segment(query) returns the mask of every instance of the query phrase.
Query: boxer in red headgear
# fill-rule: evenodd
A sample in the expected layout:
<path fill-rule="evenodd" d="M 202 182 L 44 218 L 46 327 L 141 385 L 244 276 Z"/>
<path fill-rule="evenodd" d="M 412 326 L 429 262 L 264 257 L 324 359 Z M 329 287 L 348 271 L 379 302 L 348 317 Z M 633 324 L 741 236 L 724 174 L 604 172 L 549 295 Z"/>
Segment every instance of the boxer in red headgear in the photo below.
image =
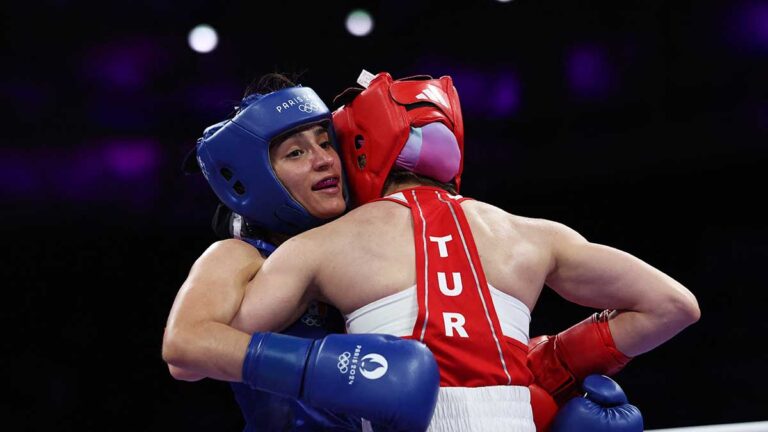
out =
<path fill-rule="evenodd" d="M 347 176 L 350 180 L 355 204 L 362 205 L 380 197 L 387 178 L 393 169 L 403 169 L 445 183 L 453 183 L 456 193 L 460 186 L 463 163 L 464 133 L 459 98 L 451 78 L 446 75 L 435 80 L 427 75 L 395 80 L 387 73 L 380 73 L 369 82 L 361 81 L 368 88 L 350 88 L 335 99 L 335 103 L 347 103 L 333 113 L 334 123 L 341 148 Z M 591 373 L 613 374 L 620 370 L 630 360 L 615 348 L 604 312 L 601 319 L 591 318 L 555 337 L 540 336 L 530 341 L 531 351 L 527 360 L 536 380 L 530 386 L 535 421 L 539 430 L 547 429 L 558 407 L 579 393 L 579 383 Z M 558 337 L 560 341 L 556 346 L 554 342 Z"/>
<path fill-rule="evenodd" d="M 428 76 L 417 76 L 396 81 L 387 73 L 379 73 L 366 89 L 350 88 L 337 97 L 334 103 L 347 103 L 332 114 L 340 145 L 344 148 L 342 155 L 347 177 L 355 187 L 352 194 L 355 205 L 361 205 L 381 197 L 386 179 L 395 166 L 446 183 L 452 182 L 457 192 L 460 186 L 463 163 L 464 133 L 459 98 L 451 78 L 447 75 L 435 80 Z"/>
<path fill-rule="evenodd" d="M 332 116 L 356 208 L 337 220 L 291 238 L 270 257 L 252 281 L 233 325 L 247 332 L 277 330 L 311 300 L 321 299 L 335 306 L 344 314 L 348 333 L 386 334 L 423 342 L 432 352 L 440 368 L 438 403 L 429 427 L 433 431 L 532 431 L 536 429 L 530 403 L 534 376 L 527 365 L 540 363 L 547 367 L 533 369 L 580 380 L 580 374 L 599 371 L 607 357 L 591 353 L 620 353 L 624 358 L 643 353 L 663 343 L 698 318 L 698 307 L 692 294 L 673 279 L 631 255 L 607 246 L 591 243 L 570 228 L 556 222 L 513 215 L 491 205 L 456 195 L 462 166 L 463 135 L 458 98 L 449 77 L 394 80 L 385 72 L 362 82 L 364 88 L 346 92 L 340 100 L 344 105 Z M 592 398 L 580 398 L 562 408 L 570 416 L 560 424 L 579 425 L 575 430 L 642 430 L 642 418 L 616 387 L 597 378 L 583 385 Z M 545 285 L 566 299 L 587 307 L 620 311 L 575 326 L 537 346 L 538 359 L 529 358 L 529 315 Z M 404 359 L 384 355 L 366 344 L 351 347 L 338 358 L 338 370 L 310 367 L 330 383 L 343 378 L 352 389 L 373 384 Z M 378 413 L 382 419 L 397 414 L 390 411 Z M 398 410 L 414 415 L 406 405 Z"/>

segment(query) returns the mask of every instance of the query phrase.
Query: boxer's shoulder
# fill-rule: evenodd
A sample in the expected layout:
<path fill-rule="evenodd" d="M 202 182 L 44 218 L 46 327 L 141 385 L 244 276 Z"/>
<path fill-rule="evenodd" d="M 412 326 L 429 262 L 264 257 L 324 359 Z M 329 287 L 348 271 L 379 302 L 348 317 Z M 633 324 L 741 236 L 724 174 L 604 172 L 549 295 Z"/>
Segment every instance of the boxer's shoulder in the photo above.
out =
<path fill-rule="evenodd" d="M 259 251 L 245 241 L 233 238 L 218 240 L 210 245 L 204 254 L 222 254 L 241 253 L 245 255 L 251 255 L 253 254 L 260 255 Z"/>
<path fill-rule="evenodd" d="M 535 243 L 539 243 L 559 237 L 579 236 L 573 229 L 559 222 L 547 219 L 534 217 L 527 217 L 509 212 L 489 204 L 476 201 L 468 201 L 463 207 L 470 211 L 468 216 L 471 224 L 474 219 L 479 219 L 483 224 L 492 228 L 496 236 L 509 236 L 518 240 L 527 240 Z"/>
<path fill-rule="evenodd" d="M 411 214 L 408 208 L 390 201 L 375 201 L 356 208 L 339 218 L 301 234 L 297 237 L 307 238 L 310 242 L 321 242 L 330 246 L 339 245 L 346 247 L 351 243 L 357 244 L 362 239 L 378 245 L 384 238 L 389 243 L 399 236 L 403 236 L 412 243 L 412 225 Z"/>
<path fill-rule="evenodd" d="M 382 221 L 394 215 L 398 215 L 410 217 L 410 211 L 407 206 L 391 200 L 380 200 L 367 203 L 352 210 L 340 219 L 345 220 L 363 220 Z"/>
<path fill-rule="evenodd" d="M 484 234 L 503 242 L 519 242 L 528 239 L 533 240 L 546 231 L 546 225 L 551 221 L 520 216 L 490 204 L 474 200 L 467 200 L 462 203 L 462 208 L 470 224 L 473 234 L 477 237 Z"/>
<path fill-rule="evenodd" d="M 235 239 L 226 239 L 217 241 L 209 246 L 203 254 L 195 261 L 195 266 L 208 266 L 241 267 L 251 265 L 260 266 L 264 259 L 260 252 L 255 248 L 249 244 L 241 240 Z"/>

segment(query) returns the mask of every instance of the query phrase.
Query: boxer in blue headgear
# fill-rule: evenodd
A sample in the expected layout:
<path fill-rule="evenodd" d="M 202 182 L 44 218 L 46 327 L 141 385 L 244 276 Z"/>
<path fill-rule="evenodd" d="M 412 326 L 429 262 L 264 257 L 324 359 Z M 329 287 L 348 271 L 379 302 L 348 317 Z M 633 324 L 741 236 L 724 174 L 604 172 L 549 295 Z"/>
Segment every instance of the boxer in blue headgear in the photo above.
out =
<path fill-rule="evenodd" d="M 297 86 L 286 88 L 266 94 L 256 93 L 246 96 L 240 104 L 233 118 L 216 124 L 206 129 L 196 148 L 198 163 L 210 185 L 223 204 L 245 218 L 248 222 L 278 233 L 292 235 L 321 224 L 323 220 L 313 215 L 296 200 L 277 176 L 273 167 L 270 152 L 270 143 L 317 124 L 324 128 L 330 143 L 335 147 L 330 111 L 315 92 L 310 88 Z M 342 186 L 342 182 L 338 178 L 334 186 Z"/>
<path fill-rule="evenodd" d="M 201 171 L 221 202 L 214 224 L 221 238 L 236 237 L 214 243 L 197 261 L 174 303 L 163 342 L 163 354 L 174 377 L 185 380 L 196 380 L 205 376 L 228 378 L 209 371 L 217 369 L 208 344 L 211 329 L 230 323 L 242 300 L 244 283 L 257 272 L 263 260 L 284 239 L 342 214 L 346 208 L 346 193 L 329 110 L 312 89 L 295 85 L 282 75 L 266 75 L 240 102 L 233 117 L 207 128 L 185 161 L 185 171 L 190 172 Z M 233 382 L 231 386 L 245 418 L 245 431 L 265 431 L 358 430 L 360 419 L 312 408 L 300 401 L 252 389 L 245 384 Z M 336 310 L 316 302 L 282 333 L 313 339 L 322 337 L 331 332 L 344 332 L 343 321 Z"/>

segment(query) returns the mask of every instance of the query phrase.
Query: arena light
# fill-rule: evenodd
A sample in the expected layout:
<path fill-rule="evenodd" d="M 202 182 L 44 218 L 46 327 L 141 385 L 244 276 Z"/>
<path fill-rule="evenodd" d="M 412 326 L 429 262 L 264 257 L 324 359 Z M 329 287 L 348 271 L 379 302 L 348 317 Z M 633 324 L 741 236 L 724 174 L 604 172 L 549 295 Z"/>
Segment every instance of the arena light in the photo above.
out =
<path fill-rule="evenodd" d="M 740 50 L 747 47 L 747 52 L 763 54 L 768 50 L 768 3 L 754 2 L 747 2 L 737 6 L 730 16 L 729 29 L 729 37 Z"/>
<path fill-rule="evenodd" d="M 160 144 L 151 138 L 142 139 L 138 138 L 133 139 L 113 138 L 104 142 L 100 150 L 99 155 L 104 165 L 116 179 L 124 180 L 139 179 L 156 171 L 158 167 L 160 159 Z"/>
<path fill-rule="evenodd" d="M 127 205 L 134 209 L 151 207 L 161 192 L 157 185 L 162 159 L 162 146 L 154 137 L 105 137 L 66 148 L 0 149 L 0 194 L 41 202 L 55 201 L 60 202 L 114 202 Z"/>
<path fill-rule="evenodd" d="M 598 44 L 577 44 L 566 53 L 566 67 L 567 79 L 572 92 L 578 96 L 590 98 L 600 98 L 606 96 L 609 92 L 614 80 L 613 71 L 608 59 L 608 56 L 604 47 Z"/>
<path fill-rule="evenodd" d="M 346 19 L 346 28 L 352 35 L 360 37 L 368 35 L 373 30 L 373 20 L 371 14 L 362 9 L 356 9 L 349 13 Z"/>
<path fill-rule="evenodd" d="M 201 53 L 207 53 L 212 51 L 218 46 L 218 36 L 216 31 L 210 26 L 206 24 L 200 24 L 191 30 L 188 35 L 188 45 L 195 51 Z"/>

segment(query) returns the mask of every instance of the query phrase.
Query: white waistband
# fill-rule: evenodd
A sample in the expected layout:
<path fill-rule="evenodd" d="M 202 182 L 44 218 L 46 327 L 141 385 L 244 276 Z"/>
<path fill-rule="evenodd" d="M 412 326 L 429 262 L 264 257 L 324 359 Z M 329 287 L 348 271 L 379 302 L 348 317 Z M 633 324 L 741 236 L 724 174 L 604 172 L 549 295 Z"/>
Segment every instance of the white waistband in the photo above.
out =
<path fill-rule="evenodd" d="M 530 393 L 528 387 L 516 386 L 491 386 L 474 388 L 458 387 L 441 387 L 435 412 L 428 432 L 495 432 L 536 432 L 530 402 Z"/>
<path fill-rule="evenodd" d="M 410 336 L 413 331 L 418 313 L 418 304 L 416 294 L 416 285 L 407 289 L 383 298 L 357 309 L 345 317 L 347 333 L 373 333 L 390 334 L 396 336 Z M 492 300 L 504 335 L 515 339 L 527 345 L 529 336 L 530 312 L 525 304 L 516 298 L 500 291 L 489 284 Z"/>
<path fill-rule="evenodd" d="M 463 387 L 441 387 L 438 395 L 438 399 L 434 414 L 427 432 L 536 432 L 530 400 L 530 393 L 528 387 L 518 386 L 490 386 L 473 388 Z M 362 419 L 362 432 L 376 432 L 370 422 Z"/>

